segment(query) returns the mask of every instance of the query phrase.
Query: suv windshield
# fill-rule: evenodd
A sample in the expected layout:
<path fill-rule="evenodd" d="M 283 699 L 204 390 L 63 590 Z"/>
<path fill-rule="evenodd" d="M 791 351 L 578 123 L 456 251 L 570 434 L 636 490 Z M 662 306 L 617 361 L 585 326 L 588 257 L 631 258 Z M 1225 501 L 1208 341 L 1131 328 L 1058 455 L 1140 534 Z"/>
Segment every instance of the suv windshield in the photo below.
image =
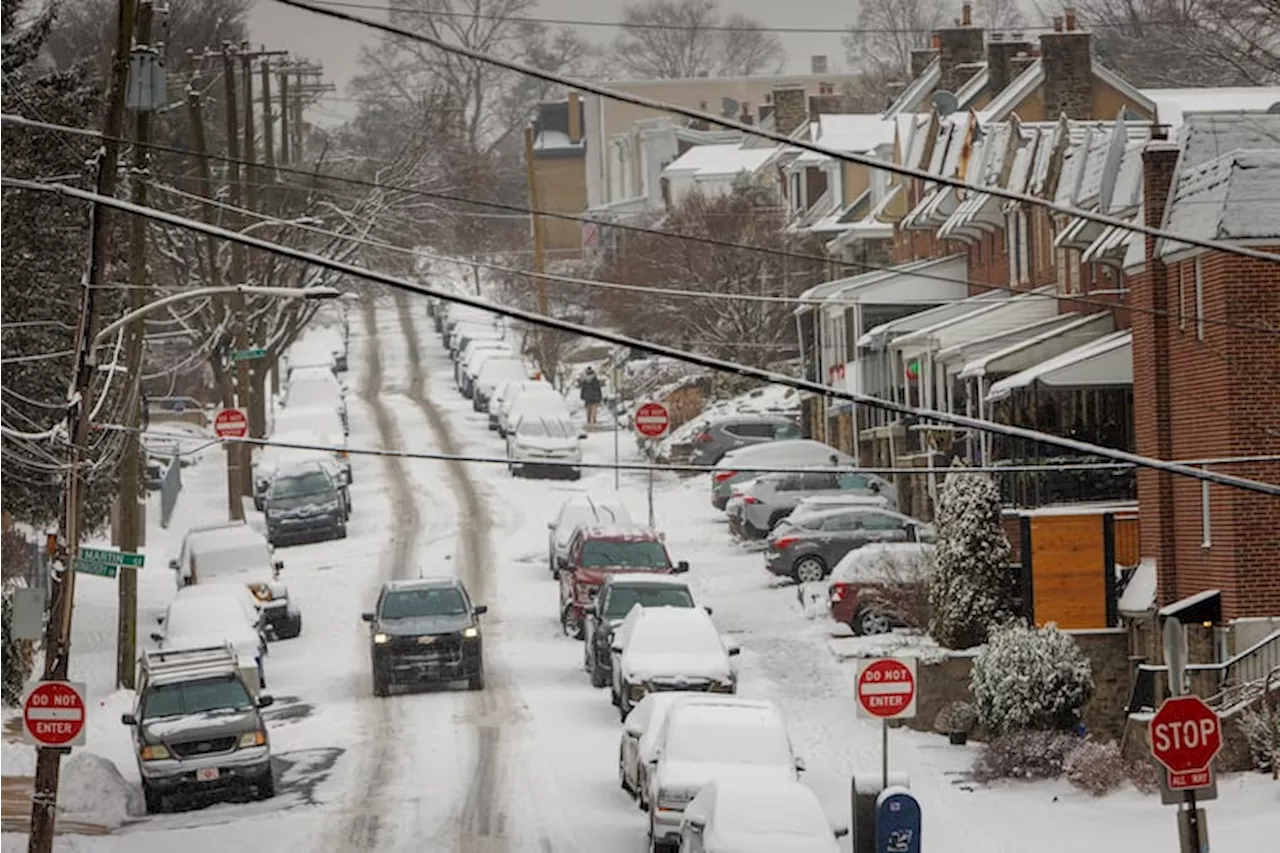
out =
<path fill-rule="evenodd" d="M 667 568 L 669 563 L 665 549 L 660 542 L 649 540 L 615 540 L 591 539 L 585 543 L 579 564 L 584 567 L 600 567 L 615 566 L 657 568 Z"/>
<path fill-rule="evenodd" d="M 333 486 L 327 474 L 321 471 L 314 471 L 306 473 L 281 477 L 276 479 L 272 485 L 270 494 L 271 498 L 290 498 L 327 495 L 333 491 Z"/>
<path fill-rule="evenodd" d="M 466 601 L 460 591 L 450 587 L 415 589 L 389 592 L 383 602 L 381 616 L 385 619 L 395 619 L 430 616 L 461 615 L 467 613 Z"/>
<path fill-rule="evenodd" d="M 241 681 L 235 677 L 229 675 L 222 678 L 151 686 L 146 693 L 142 710 L 142 720 L 199 714 L 215 711 L 246 710 L 253 707 L 253 702 Z"/>
<path fill-rule="evenodd" d="M 517 429 L 517 433 L 522 436 L 560 438 L 569 438 L 573 434 L 567 424 L 558 420 L 538 419 L 540 420 L 522 420 Z"/>
<path fill-rule="evenodd" d="M 604 617 L 610 619 L 623 619 L 635 604 L 639 604 L 643 607 L 660 607 L 664 606 L 693 608 L 694 604 L 688 588 L 645 585 L 633 587 L 614 587 L 610 593 Z"/>

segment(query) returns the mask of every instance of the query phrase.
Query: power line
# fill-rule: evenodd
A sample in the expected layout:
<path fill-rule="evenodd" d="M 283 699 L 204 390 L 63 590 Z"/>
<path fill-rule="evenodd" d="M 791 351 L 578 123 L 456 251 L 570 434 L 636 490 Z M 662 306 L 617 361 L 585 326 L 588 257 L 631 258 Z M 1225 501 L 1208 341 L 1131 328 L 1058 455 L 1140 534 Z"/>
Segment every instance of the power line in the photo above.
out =
<path fill-rule="evenodd" d="M 683 234 L 585 216 L 534 208 L 508 203 L 478 199 L 343 176 L 293 168 L 278 164 L 274 171 L 284 174 L 293 174 L 315 180 L 325 180 L 464 204 L 468 204 L 600 226 L 625 231 L 759 253 L 777 257 L 811 261 L 871 272 L 896 272 L 895 268 L 858 261 L 848 261 L 800 252 L 748 244 L 699 235 Z M 1007 285 L 946 276 L 922 270 L 910 273 L 917 278 L 1021 295 L 1033 292 Z M 101 139 L 99 131 L 35 121 L 11 114 L 2 114 L 0 120 L 4 123 Z M 1166 318 L 1175 316 L 1175 311 L 1114 303 L 1082 295 L 1070 297 L 1071 302 L 1111 310 L 1122 308 L 1128 312 Z M 1269 334 L 1280 334 L 1280 329 L 1205 316 L 1203 322 L 1213 325 Z M 184 156 L 197 156 L 195 152 L 181 147 L 157 143 L 146 143 L 143 147 Z M 316 187 L 260 183 L 256 185 L 300 192 L 333 192 Z M 243 159 L 209 153 L 205 155 L 211 160 L 240 165 L 256 165 Z M 1034 294 L 1046 298 L 1060 299 L 1057 294 Z M 815 304 L 823 304 L 826 300 L 814 300 Z"/>
<path fill-rule="evenodd" d="M 579 20 L 544 17 L 532 17 L 477 13 L 463 11 L 414 9 L 396 5 L 380 5 L 345 2 L 338 0 L 311 0 L 317 6 L 386 12 L 430 18 L 463 18 L 471 20 L 508 21 L 516 24 L 535 23 L 557 26 L 657 31 L 696 31 L 738 33 L 760 32 L 790 34 L 875 35 L 930 34 L 947 27 L 919 28 L 871 28 L 848 26 L 838 28 L 822 27 L 709 24 L 694 26 L 678 24 L 654 23 L 633 23 L 622 20 Z M 1098 22 L 1089 24 L 1091 29 L 1122 28 L 1156 26 L 1185 27 L 1209 24 L 1211 19 L 1142 19 L 1118 23 Z M 991 28 L 1000 31 L 1011 30 L 1032 31 L 1053 29 L 1047 25 Z"/>
<path fill-rule="evenodd" d="M 1134 453 L 1033 430 L 939 410 L 925 409 L 832 387 L 767 370 L 657 344 L 512 307 L 499 305 L 464 294 L 444 291 L 350 264 L 159 210 L 77 188 L 0 176 L 0 186 L 65 195 L 227 240 L 416 295 L 427 296 L 489 312 L 515 320 L 650 353 L 710 369 L 783 386 L 837 400 L 843 400 L 926 422 L 930 421 L 1032 441 L 1181 476 L 1268 495 L 1280 496 L 1280 484 L 1273 484 L 1147 457 Z"/>

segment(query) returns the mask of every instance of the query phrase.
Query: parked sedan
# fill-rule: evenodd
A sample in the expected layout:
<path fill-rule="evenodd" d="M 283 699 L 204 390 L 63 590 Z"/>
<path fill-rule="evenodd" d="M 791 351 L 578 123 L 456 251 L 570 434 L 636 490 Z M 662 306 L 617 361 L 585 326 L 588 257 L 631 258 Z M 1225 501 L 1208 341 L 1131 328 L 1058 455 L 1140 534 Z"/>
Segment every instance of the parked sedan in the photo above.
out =
<path fill-rule="evenodd" d="M 634 606 L 651 607 L 674 607 L 693 608 L 696 604 L 685 580 L 674 576 L 646 573 L 621 573 L 607 576 L 593 604 L 586 611 L 584 626 L 584 666 L 588 673 L 593 687 L 604 687 L 612 681 L 612 664 L 611 651 L 614 632 L 620 625 Z"/>
<path fill-rule="evenodd" d="M 721 418 L 711 422 L 693 438 L 689 462 L 693 465 L 715 465 L 726 453 L 745 446 L 783 440 L 801 438 L 801 429 L 790 419 L 779 415 L 757 414 L 739 414 Z"/>
<path fill-rule="evenodd" d="M 901 626 L 920 627 L 927 617 L 928 585 L 933 567 L 933 546 L 925 543 L 873 543 L 851 551 L 838 562 L 832 572 L 829 590 L 830 613 L 833 620 L 847 625 L 858 635 L 882 634 Z"/>
<path fill-rule="evenodd" d="M 730 530 L 738 535 L 755 539 L 763 538 L 797 506 L 802 497 L 833 494 L 855 495 L 866 498 L 868 503 L 885 508 L 896 507 L 896 493 L 892 484 L 878 476 L 855 472 L 813 471 L 805 473 L 764 474 L 742 489 L 742 500 L 735 503 L 735 513 L 730 515 Z"/>
<path fill-rule="evenodd" d="M 523 417 L 507 435 L 509 469 L 514 476 L 527 476 L 532 473 L 562 473 L 574 480 L 581 476 L 582 451 L 581 440 L 585 437 L 576 426 L 567 420 L 551 417 Z"/>
<path fill-rule="evenodd" d="M 680 853 L 760 853 L 764 851 L 786 851 L 790 853 L 839 853 L 840 847 L 836 839 L 849 833 L 847 827 L 832 827 L 821 804 L 813 790 L 800 782 L 791 780 L 746 780 L 727 775 L 709 781 L 685 808 L 680 828 Z"/>
<path fill-rule="evenodd" d="M 726 454 L 716 465 L 711 475 L 712 503 L 717 509 L 724 509 L 734 485 L 743 480 L 751 479 L 771 470 L 826 466 L 852 468 L 858 465 L 857 460 L 821 442 L 805 439 L 793 439 L 744 447 Z"/>
<path fill-rule="evenodd" d="M 802 583 L 822 580 L 836 563 L 850 551 L 868 544 L 882 542 L 919 542 L 921 522 L 907 516 L 886 510 L 871 508 L 866 509 L 852 508 L 822 513 L 805 522 L 803 526 L 791 526 L 770 536 L 765 554 L 766 567 L 772 574 L 793 578 Z"/>
<path fill-rule="evenodd" d="M 684 607 L 647 607 L 637 604 L 632 607 L 637 619 L 623 648 L 612 647 L 610 651 L 619 655 L 613 674 L 615 701 L 622 720 L 638 702 L 652 692 L 682 691 L 730 694 L 736 693 L 737 677 L 730 658 L 740 653 L 739 647 L 721 638 L 708 613 L 700 608 Z"/>
<path fill-rule="evenodd" d="M 643 698 L 625 719 L 620 739 L 618 772 L 621 787 L 633 796 L 640 810 L 648 810 L 647 786 L 647 773 L 656 761 L 656 744 L 668 712 L 678 705 L 696 704 L 703 705 L 725 704 L 732 705 L 737 701 L 735 697 L 724 697 L 713 694 L 702 694 L 682 692 L 660 692 L 650 694 Z"/>

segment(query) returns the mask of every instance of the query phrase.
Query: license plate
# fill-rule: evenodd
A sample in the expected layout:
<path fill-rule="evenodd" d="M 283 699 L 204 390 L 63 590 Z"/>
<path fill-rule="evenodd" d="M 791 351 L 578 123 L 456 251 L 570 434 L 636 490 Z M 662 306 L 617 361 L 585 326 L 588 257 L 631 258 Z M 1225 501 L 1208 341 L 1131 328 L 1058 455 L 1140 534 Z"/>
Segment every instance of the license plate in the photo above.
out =
<path fill-rule="evenodd" d="M 216 781 L 219 777 L 219 768 L 201 768 L 196 771 L 196 779 L 201 782 Z"/>

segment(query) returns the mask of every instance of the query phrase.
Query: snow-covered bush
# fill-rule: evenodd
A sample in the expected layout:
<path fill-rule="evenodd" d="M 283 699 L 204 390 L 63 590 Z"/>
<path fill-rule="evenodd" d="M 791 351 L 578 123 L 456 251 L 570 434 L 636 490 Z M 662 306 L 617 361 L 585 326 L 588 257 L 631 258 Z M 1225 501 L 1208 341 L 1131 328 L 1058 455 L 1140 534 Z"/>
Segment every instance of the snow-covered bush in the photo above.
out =
<path fill-rule="evenodd" d="M 934 727 L 935 731 L 945 734 L 956 733 L 970 733 L 977 724 L 977 712 L 973 705 L 967 702 L 951 702 L 944 706 L 939 712 L 935 719 Z"/>
<path fill-rule="evenodd" d="M 1128 776 L 1126 764 L 1115 742 L 1101 743 L 1087 739 L 1079 742 L 1067 755 L 1064 764 L 1065 775 L 1072 785 L 1095 796 L 1102 796 L 1118 788 Z"/>
<path fill-rule="evenodd" d="M 1249 708 L 1240 715 L 1240 724 L 1248 745 L 1253 764 L 1257 769 L 1270 772 L 1280 759 L 1280 705 L 1273 703 L 1269 707 L 1265 704 L 1261 707 Z"/>
<path fill-rule="evenodd" d="M 936 517 L 937 539 L 935 554 L 936 567 L 929 587 L 929 602 L 931 609 L 930 631 L 938 642 L 947 648 L 968 648 L 984 642 L 991 627 L 1008 617 L 1012 595 L 1010 563 L 1011 548 L 1001 526 L 1002 508 L 998 487 L 989 476 L 957 469 L 948 474 L 939 492 Z"/>
<path fill-rule="evenodd" d="M 1061 777 L 1068 754 L 1080 744 L 1078 737 L 1059 731 L 1032 730 L 1010 732 L 997 736 L 983 746 L 971 769 L 975 781 L 986 782 L 1002 779 L 1018 779 L 1033 780 Z"/>
<path fill-rule="evenodd" d="M 1081 710 L 1094 692 L 1091 665 L 1072 637 L 1051 624 L 1039 629 L 1013 624 L 996 630 L 974 660 L 970 678 L 970 687 L 981 724 L 994 734 L 1029 729 L 1071 729 L 1079 720 Z"/>

